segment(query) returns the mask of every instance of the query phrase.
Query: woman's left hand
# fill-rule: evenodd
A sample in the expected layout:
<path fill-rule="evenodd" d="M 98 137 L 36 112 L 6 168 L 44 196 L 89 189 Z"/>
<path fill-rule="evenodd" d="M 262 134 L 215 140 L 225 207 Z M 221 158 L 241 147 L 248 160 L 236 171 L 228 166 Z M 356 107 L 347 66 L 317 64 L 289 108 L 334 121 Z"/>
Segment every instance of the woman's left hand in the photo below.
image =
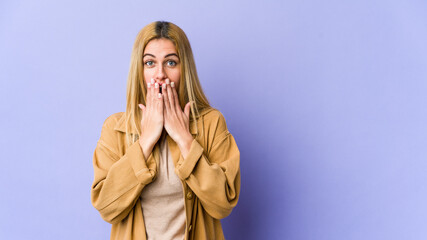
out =
<path fill-rule="evenodd" d="M 177 92 L 173 81 L 171 84 L 169 79 L 166 79 L 166 84 L 163 84 L 162 89 L 162 94 L 164 102 L 164 125 L 165 129 L 171 138 L 176 142 L 180 149 L 182 155 L 185 159 L 190 149 L 193 138 L 189 130 L 189 124 L 190 102 L 186 104 L 183 112 L 182 110 L 179 101 Z"/>

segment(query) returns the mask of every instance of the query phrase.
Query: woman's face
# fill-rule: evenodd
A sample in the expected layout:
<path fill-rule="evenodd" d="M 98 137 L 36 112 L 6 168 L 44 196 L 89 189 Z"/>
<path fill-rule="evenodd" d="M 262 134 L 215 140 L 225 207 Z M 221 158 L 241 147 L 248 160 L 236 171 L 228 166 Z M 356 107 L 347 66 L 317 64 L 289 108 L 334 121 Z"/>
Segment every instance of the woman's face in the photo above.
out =
<path fill-rule="evenodd" d="M 180 67 L 180 60 L 174 45 L 172 41 L 167 39 L 162 38 L 160 39 L 154 39 L 150 41 L 146 46 L 143 54 L 144 74 L 144 78 L 147 84 L 154 78 L 154 82 L 159 84 L 160 87 L 164 83 L 166 83 L 166 79 L 170 79 L 170 82 L 174 82 L 176 88 L 178 89 L 179 85 L 181 72 Z"/>

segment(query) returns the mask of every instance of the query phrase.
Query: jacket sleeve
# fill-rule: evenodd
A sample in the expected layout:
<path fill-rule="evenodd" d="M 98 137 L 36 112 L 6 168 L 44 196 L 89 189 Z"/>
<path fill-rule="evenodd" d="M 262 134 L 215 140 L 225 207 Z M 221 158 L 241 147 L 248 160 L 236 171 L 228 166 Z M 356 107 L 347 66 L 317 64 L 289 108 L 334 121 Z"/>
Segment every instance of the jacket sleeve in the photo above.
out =
<path fill-rule="evenodd" d="M 112 224 L 119 222 L 127 216 L 134 206 L 139 197 L 143 187 L 152 181 L 156 173 L 155 161 L 152 153 L 146 161 L 138 141 L 131 145 L 123 156 L 119 156 L 118 143 L 120 133 L 114 130 L 114 125 L 115 121 L 109 117 L 104 123 L 101 132 L 101 136 L 97 143 L 93 157 L 94 179 L 91 189 L 91 203 L 100 213 L 101 217 L 106 221 Z"/>
<path fill-rule="evenodd" d="M 223 116 L 219 113 L 219 118 L 214 130 L 215 134 L 209 152 L 207 152 L 195 138 L 192 143 L 189 152 L 185 160 L 181 155 L 176 166 L 175 171 L 180 178 L 186 182 L 199 199 L 206 212 L 214 218 L 219 219 L 224 218 L 230 214 L 232 210 L 236 205 L 240 194 L 240 153 L 234 138 L 228 130 Z"/>

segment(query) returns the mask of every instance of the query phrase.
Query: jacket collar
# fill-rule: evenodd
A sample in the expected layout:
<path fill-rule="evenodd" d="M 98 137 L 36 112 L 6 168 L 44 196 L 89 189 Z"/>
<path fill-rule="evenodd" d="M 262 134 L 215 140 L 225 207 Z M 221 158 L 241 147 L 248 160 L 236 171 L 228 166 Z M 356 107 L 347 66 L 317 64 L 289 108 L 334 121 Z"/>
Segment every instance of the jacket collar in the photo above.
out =
<path fill-rule="evenodd" d="M 115 125 L 114 130 L 119 131 L 124 133 L 126 132 L 125 127 L 125 112 L 123 112 L 120 118 L 116 124 Z M 197 127 L 194 121 L 190 121 L 190 133 L 192 134 L 196 134 L 197 132 Z M 210 108 L 206 109 L 201 112 L 200 111 L 200 116 L 202 116 L 213 110 L 213 108 Z M 136 134 L 135 130 L 130 133 L 135 134 Z"/>

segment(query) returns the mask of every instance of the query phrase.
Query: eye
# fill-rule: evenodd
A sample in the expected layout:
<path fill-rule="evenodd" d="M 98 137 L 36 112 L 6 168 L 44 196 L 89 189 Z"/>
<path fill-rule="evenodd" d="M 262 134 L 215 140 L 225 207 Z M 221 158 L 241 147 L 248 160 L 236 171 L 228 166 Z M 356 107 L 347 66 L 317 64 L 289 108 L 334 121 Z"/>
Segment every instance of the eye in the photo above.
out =
<path fill-rule="evenodd" d="M 144 64 L 148 66 L 149 66 L 149 67 L 154 65 L 154 62 L 150 60 L 148 62 L 147 60 Z"/>
<path fill-rule="evenodd" d="M 173 60 L 168 60 L 167 63 L 168 66 L 176 66 L 177 64 L 177 62 Z"/>

